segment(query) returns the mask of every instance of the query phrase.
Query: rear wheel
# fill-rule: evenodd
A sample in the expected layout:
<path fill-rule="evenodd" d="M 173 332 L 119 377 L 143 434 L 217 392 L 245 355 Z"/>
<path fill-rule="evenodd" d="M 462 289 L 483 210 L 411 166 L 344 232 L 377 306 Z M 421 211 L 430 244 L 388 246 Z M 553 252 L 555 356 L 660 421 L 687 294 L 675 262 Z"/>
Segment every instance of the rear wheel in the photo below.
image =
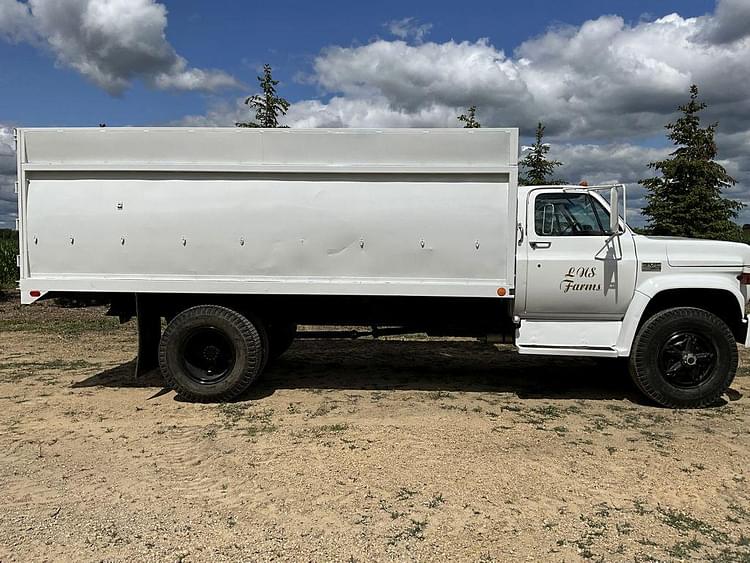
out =
<path fill-rule="evenodd" d="M 683 307 L 662 311 L 647 320 L 639 331 L 635 339 L 630 361 L 630 374 L 637 387 L 652 400 L 661 405 L 672 408 L 698 408 L 714 404 L 729 387 L 735 377 L 738 361 L 737 347 L 731 330 L 719 317 L 701 309 Z"/>
<path fill-rule="evenodd" d="M 167 382 L 183 398 L 195 401 L 223 401 L 235 398 L 249 387 L 258 377 L 264 366 L 266 353 L 266 338 L 263 326 L 259 321 L 224 307 L 213 305 L 203 305 L 190 308 L 174 316 L 161 337 L 159 349 L 159 363 L 161 371 Z"/>

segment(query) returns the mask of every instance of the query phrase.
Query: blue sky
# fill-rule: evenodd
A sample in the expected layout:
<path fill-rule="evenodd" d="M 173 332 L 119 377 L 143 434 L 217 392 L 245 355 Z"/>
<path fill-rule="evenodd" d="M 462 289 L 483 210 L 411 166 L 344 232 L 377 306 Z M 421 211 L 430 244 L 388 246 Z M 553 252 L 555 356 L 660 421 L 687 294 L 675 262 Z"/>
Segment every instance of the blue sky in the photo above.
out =
<path fill-rule="evenodd" d="M 446 1 L 412 2 L 293 1 L 280 3 L 256 11 L 254 3 L 227 0 L 175 0 L 163 2 L 168 10 L 167 40 L 194 66 L 223 69 L 247 84 L 248 88 L 227 89 L 218 96 L 240 95 L 255 88 L 255 77 L 263 63 L 273 64 L 275 77 L 284 82 L 280 88 L 291 101 L 321 96 L 314 86 L 299 83 L 294 77 L 310 71 L 310 63 L 322 48 L 331 45 L 365 44 L 377 36 L 388 37 L 387 22 L 408 17 L 432 25 L 429 35 L 431 41 L 473 41 L 486 36 L 494 46 L 509 53 L 522 42 L 545 31 L 548 27 L 563 24 L 577 25 L 604 14 L 617 14 L 630 21 L 661 16 L 676 11 L 685 16 L 703 15 L 713 9 L 713 0 L 668 0 L 656 2 L 625 0 L 575 0 L 568 2 L 548 0 L 465 2 Z M 55 65 L 53 56 L 28 44 L 0 44 L 0 121 L 27 126 L 92 125 L 105 122 L 111 125 L 151 125 L 175 121 L 187 114 L 201 113 L 215 94 L 153 90 L 138 82 L 119 98 L 96 87 L 78 73 Z"/>
<path fill-rule="evenodd" d="M 0 0 L 0 226 L 10 226 L 14 218 L 12 126 L 162 125 L 228 126 L 249 116 L 241 100 L 257 91 L 256 76 L 264 63 L 272 64 L 280 93 L 293 103 L 286 120 L 291 127 L 457 126 L 456 115 L 469 105 L 479 105 L 479 118 L 485 126 L 518 126 L 527 140 L 538 120 L 545 122 L 553 156 L 565 163 L 560 176 L 572 182 L 624 181 L 631 187 L 632 222 L 643 224 L 638 209 L 644 202 L 637 180 L 648 175 L 647 163 L 668 153 L 663 126 L 675 116 L 675 107 L 686 100 L 690 83 L 698 83 L 710 108 L 704 119 L 720 121 L 718 140 L 721 161 L 739 181 L 729 194 L 750 204 L 750 25 L 750 0 L 591 0 L 503 2 L 411 2 L 293 1 L 259 6 L 251 2 L 182 0 Z M 747 209 L 739 220 L 750 223 Z"/>

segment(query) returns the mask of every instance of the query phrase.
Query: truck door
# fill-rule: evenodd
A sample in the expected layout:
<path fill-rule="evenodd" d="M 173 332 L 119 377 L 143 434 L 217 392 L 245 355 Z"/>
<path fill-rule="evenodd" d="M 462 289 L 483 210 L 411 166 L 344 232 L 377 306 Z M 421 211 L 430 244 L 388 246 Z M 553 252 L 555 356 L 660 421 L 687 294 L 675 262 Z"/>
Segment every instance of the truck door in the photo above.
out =
<path fill-rule="evenodd" d="M 609 213 L 598 193 L 582 190 L 541 188 L 529 190 L 526 205 L 526 236 L 519 251 L 519 257 L 525 255 L 526 292 L 523 316 L 527 318 L 605 320 L 622 319 L 634 292 L 636 273 L 635 245 L 630 230 L 617 236 L 609 233 Z"/>

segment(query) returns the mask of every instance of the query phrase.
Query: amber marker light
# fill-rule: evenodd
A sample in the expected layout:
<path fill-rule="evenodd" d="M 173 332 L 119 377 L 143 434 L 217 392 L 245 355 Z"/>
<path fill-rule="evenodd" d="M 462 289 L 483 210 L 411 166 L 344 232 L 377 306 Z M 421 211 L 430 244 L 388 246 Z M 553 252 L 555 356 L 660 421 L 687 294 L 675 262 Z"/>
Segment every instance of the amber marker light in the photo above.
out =
<path fill-rule="evenodd" d="M 497 295 L 501 297 L 505 296 L 507 292 L 506 289 L 501 287 L 497 289 Z"/>

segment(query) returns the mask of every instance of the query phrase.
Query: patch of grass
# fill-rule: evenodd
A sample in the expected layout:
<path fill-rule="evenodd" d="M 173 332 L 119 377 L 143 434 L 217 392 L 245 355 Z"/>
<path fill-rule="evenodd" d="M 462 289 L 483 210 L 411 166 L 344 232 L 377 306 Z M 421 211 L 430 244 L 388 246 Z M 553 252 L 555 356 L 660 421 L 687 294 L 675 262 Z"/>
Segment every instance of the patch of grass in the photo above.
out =
<path fill-rule="evenodd" d="M 236 427 L 243 422 L 250 423 L 242 428 L 249 437 L 253 438 L 259 435 L 273 432 L 278 429 L 272 422 L 272 417 L 274 413 L 273 409 L 254 410 L 248 403 L 222 403 L 217 406 L 218 413 L 225 418 L 224 427 L 228 429 Z"/>
<path fill-rule="evenodd" d="M 402 486 L 397 493 L 396 498 L 397 500 L 402 501 L 407 500 L 417 494 L 417 491 L 410 490 Z"/>
<path fill-rule="evenodd" d="M 442 494 L 439 493 L 432 496 L 429 500 L 425 502 L 425 506 L 429 508 L 436 508 L 444 503 L 445 501 Z"/>
<path fill-rule="evenodd" d="M 389 514 L 390 518 L 394 520 L 399 518 L 405 515 L 405 513 L 394 510 L 389 507 L 385 501 L 381 499 L 380 502 L 380 509 Z"/>
<path fill-rule="evenodd" d="M 680 559 L 687 559 L 691 557 L 691 553 L 701 548 L 703 544 L 695 538 L 694 538 L 686 542 L 678 542 L 672 547 L 667 550 L 671 556 Z"/>
<path fill-rule="evenodd" d="M 328 433 L 343 432 L 349 429 L 349 425 L 345 423 L 335 423 L 337 424 L 323 425 L 319 427 L 321 431 Z"/>
<path fill-rule="evenodd" d="M 403 539 L 416 539 L 420 541 L 424 539 L 424 531 L 427 524 L 427 520 L 416 520 L 412 518 L 406 528 L 391 538 L 391 543 L 393 544 Z"/>
<path fill-rule="evenodd" d="M 345 423 L 335 423 L 337 424 L 323 425 L 306 428 L 299 431 L 295 431 L 291 433 L 292 436 L 298 438 L 321 438 L 332 433 L 341 433 L 347 431 L 351 427 Z"/>
<path fill-rule="evenodd" d="M 629 535 L 632 531 L 632 525 L 628 522 L 621 522 L 616 524 L 616 527 L 618 534 L 623 535 Z"/>
<path fill-rule="evenodd" d="M 673 434 L 670 432 L 665 432 L 661 433 L 643 429 L 639 432 L 645 439 L 660 448 L 664 447 L 666 442 L 670 442 L 673 438 Z"/>
<path fill-rule="evenodd" d="M 456 398 L 450 393 L 442 390 L 438 390 L 436 391 L 431 391 L 427 393 L 427 397 L 432 400 L 439 400 L 447 398 L 452 399 Z"/>
<path fill-rule="evenodd" d="M 750 511 L 736 504 L 730 504 L 727 508 L 731 511 L 738 517 L 746 520 L 750 520 Z"/>
<path fill-rule="evenodd" d="M 43 320 L 35 319 L 31 320 L 19 319 L 0 319 L 0 331 L 23 331 L 39 333 L 55 333 L 67 336 L 72 336 L 81 334 L 87 332 L 109 332 L 117 330 L 121 325 L 117 319 L 110 317 L 99 317 L 90 319 L 65 319 Z"/>
<path fill-rule="evenodd" d="M 220 403 L 217 407 L 220 414 L 224 416 L 226 420 L 225 423 L 226 426 L 232 426 L 238 422 L 244 417 L 247 406 L 241 403 Z"/>
<path fill-rule="evenodd" d="M 329 413 L 338 408 L 336 404 L 332 402 L 324 400 L 309 416 L 314 417 L 323 416 Z"/>
<path fill-rule="evenodd" d="M 2 376 L 7 381 L 17 381 L 37 375 L 39 371 L 63 371 L 76 370 L 94 367 L 98 367 L 98 364 L 88 362 L 83 360 L 67 361 L 58 359 L 46 362 L 12 362 L 0 363 L 0 370 L 12 372 Z M 44 381 L 51 384 L 56 381 L 48 379 Z"/>
<path fill-rule="evenodd" d="M 260 424 L 258 425 L 254 424 L 250 424 L 245 430 L 246 434 L 251 437 L 255 437 L 259 435 L 264 434 L 275 432 L 278 428 L 272 424 Z"/>
<path fill-rule="evenodd" d="M 564 408 L 554 405 L 549 404 L 535 407 L 524 411 L 520 409 L 519 414 L 524 421 L 531 424 L 541 425 L 549 421 L 561 418 L 570 414 L 579 414 L 581 411 L 578 406 L 572 405 Z"/>
<path fill-rule="evenodd" d="M 656 507 L 661 515 L 664 523 L 677 530 L 683 532 L 697 532 L 717 543 L 726 543 L 730 540 L 725 532 L 719 530 L 707 523 L 684 513 L 673 509 L 661 507 Z"/>
<path fill-rule="evenodd" d="M 78 369 L 98 366 L 99 364 L 88 362 L 83 360 L 67 361 L 59 359 L 43 362 L 18 362 L 0 363 L 0 370 L 24 368 L 46 370 L 71 369 Z"/>
<path fill-rule="evenodd" d="M 442 403 L 438 406 L 444 410 L 454 410 L 462 412 L 468 412 L 468 407 L 464 405 L 458 405 Z"/>

